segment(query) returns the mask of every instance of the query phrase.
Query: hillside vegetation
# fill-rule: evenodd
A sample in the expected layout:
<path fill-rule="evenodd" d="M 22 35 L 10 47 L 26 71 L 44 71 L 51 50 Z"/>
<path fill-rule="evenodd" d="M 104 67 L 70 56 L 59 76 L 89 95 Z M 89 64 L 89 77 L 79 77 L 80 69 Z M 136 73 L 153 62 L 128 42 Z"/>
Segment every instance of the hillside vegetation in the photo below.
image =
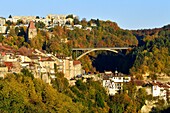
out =
<path fill-rule="evenodd" d="M 7 75 L 5 79 L 0 80 L 0 113 L 13 112 L 18 112 L 23 113 L 28 112 L 47 113 L 51 112 L 58 113 L 104 113 L 112 112 L 111 113 L 123 112 L 123 111 L 128 113 L 132 112 L 134 113 L 139 111 L 144 104 L 147 97 L 145 89 L 136 90 L 136 86 L 132 83 L 128 83 L 124 85 L 124 89 L 121 94 L 117 94 L 113 97 L 109 97 L 106 92 L 106 91 L 102 86 L 100 82 L 94 81 L 90 79 L 85 83 L 80 80 L 77 81 L 75 86 L 69 86 L 67 80 L 62 73 L 56 73 L 56 79 L 52 81 L 52 85 L 46 84 L 41 80 L 33 77 L 28 70 L 24 70 L 19 74 L 11 74 Z M 129 90 L 127 94 L 127 90 Z"/>
<path fill-rule="evenodd" d="M 117 69 L 122 72 L 128 74 L 135 76 L 139 79 L 142 79 L 142 74 L 149 74 L 151 78 L 155 78 L 159 75 L 170 75 L 170 71 L 169 69 L 170 65 L 168 61 L 169 61 L 170 51 L 170 29 L 169 25 L 165 26 L 161 28 L 150 29 L 138 30 L 126 30 L 122 29 L 114 22 L 91 19 L 90 21 L 86 21 L 86 19 L 82 19 L 81 21 L 77 20 L 71 25 L 78 24 L 82 25 L 82 29 L 76 28 L 76 27 L 72 30 L 67 29 L 67 26 L 62 27 L 60 26 L 56 26 L 53 28 L 51 28 L 46 31 L 38 29 L 38 35 L 28 43 L 24 39 L 27 33 L 27 28 L 23 27 L 10 27 L 10 32 L 7 38 L 0 36 L 0 40 L 3 44 L 7 44 L 17 49 L 23 46 L 30 48 L 40 49 L 41 50 L 45 50 L 52 53 L 61 55 L 70 56 L 72 55 L 75 60 L 76 54 L 80 56 L 81 52 L 75 53 L 70 49 L 77 47 L 77 48 L 94 47 L 125 47 L 129 46 L 132 47 L 132 50 L 123 51 L 123 54 L 125 54 L 125 58 L 116 54 L 108 52 L 103 52 L 99 51 L 97 52 L 93 52 L 85 56 L 80 59 L 83 65 L 83 69 L 87 72 L 102 72 L 106 70 L 110 70 L 113 71 Z M 91 27 L 91 30 L 85 30 L 86 27 Z M 40 25 L 36 24 L 37 28 L 41 28 Z M 91 24 L 95 24 L 97 26 L 91 26 Z M 14 26 L 10 24 L 9 26 Z"/>
<path fill-rule="evenodd" d="M 138 31 L 135 33 L 137 37 L 141 37 L 139 39 L 143 40 L 142 41 L 141 45 L 134 49 L 134 50 L 131 54 L 135 60 L 133 66 L 130 71 L 131 71 L 132 74 L 137 76 L 137 77 L 141 78 L 141 75 L 144 74 L 148 73 L 153 79 L 156 79 L 157 76 L 164 75 L 170 75 L 170 36 L 170 31 L 168 27 L 166 26 L 161 29 L 145 30 L 141 33 L 141 31 Z M 141 38 L 142 37 L 144 38 Z"/>

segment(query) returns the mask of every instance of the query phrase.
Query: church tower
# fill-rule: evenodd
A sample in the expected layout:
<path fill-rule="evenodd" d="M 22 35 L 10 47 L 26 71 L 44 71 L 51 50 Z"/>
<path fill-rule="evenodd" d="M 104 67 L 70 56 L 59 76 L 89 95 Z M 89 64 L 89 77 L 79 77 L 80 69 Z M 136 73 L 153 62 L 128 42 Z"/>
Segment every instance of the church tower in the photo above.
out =
<path fill-rule="evenodd" d="M 30 40 L 35 37 L 37 36 L 37 30 L 35 26 L 33 21 L 30 21 L 28 28 L 28 40 Z"/>

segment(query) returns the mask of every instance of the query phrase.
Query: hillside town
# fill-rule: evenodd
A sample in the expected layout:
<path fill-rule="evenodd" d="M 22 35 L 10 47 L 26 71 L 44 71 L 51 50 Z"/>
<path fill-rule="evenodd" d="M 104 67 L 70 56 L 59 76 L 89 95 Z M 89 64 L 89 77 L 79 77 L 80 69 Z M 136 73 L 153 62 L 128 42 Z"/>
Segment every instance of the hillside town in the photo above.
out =
<path fill-rule="evenodd" d="M 31 49 L 24 47 L 22 47 L 17 50 L 7 45 L 2 45 L 4 44 L 0 43 L 0 77 L 5 78 L 5 75 L 9 73 L 19 73 L 22 69 L 26 68 L 30 70 L 33 74 L 35 78 L 41 78 L 44 82 L 49 84 L 51 83 L 51 79 L 55 79 L 55 74 L 56 72 L 60 72 L 64 74 L 64 77 L 70 80 L 76 77 L 78 77 L 91 78 L 90 74 L 88 77 L 85 75 L 85 71 L 82 68 L 81 62 L 77 60 L 72 60 L 74 59 L 70 56 L 58 55 L 57 54 L 47 53 L 46 51 L 35 49 Z M 82 26 L 83 25 L 77 24 L 73 24 L 73 23 L 77 18 L 78 20 L 78 16 L 74 15 L 61 15 L 49 14 L 44 18 L 45 17 L 33 16 L 11 16 L 11 14 L 8 18 L 0 17 L 0 33 L 7 37 L 10 29 L 8 29 L 6 23 L 16 23 L 14 27 L 21 27 L 25 26 L 28 30 L 27 35 L 28 36 L 26 41 L 28 41 L 32 39 L 37 36 L 37 29 L 35 26 L 35 22 L 41 22 L 45 25 L 44 29 L 40 29 L 43 30 L 48 30 L 48 29 L 56 26 L 60 26 L 64 27 L 64 25 L 67 29 L 72 30 L 76 28 L 82 29 Z M 121 74 L 123 73 L 118 73 L 116 69 L 115 74 L 110 71 L 106 71 L 100 79 L 101 80 L 102 80 L 103 87 L 105 87 L 108 92 L 109 95 L 114 95 L 122 90 L 123 90 L 123 84 L 132 81 L 138 86 L 136 87 L 145 87 L 148 93 L 148 94 L 152 94 L 153 97 L 159 97 L 165 100 L 169 100 L 169 93 L 170 85 L 168 84 L 162 83 L 155 81 L 154 82 L 146 81 L 133 80 L 132 76 Z M 91 27 L 89 27 L 83 28 L 85 30 L 91 30 L 92 28 L 98 26 L 94 23 L 91 23 Z M 63 40 L 63 38 L 61 41 L 67 42 L 67 39 Z M 95 76 L 92 76 L 92 78 L 96 78 Z M 74 83 L 70 82 L 70 83 L 74 85 Z"/>
<path fill-rule="evenodd" d="M 115 95 L 117 93 L 121 92 L 123 89 L 123 85 L 129 82 L 133 82 L 136 85 L 137 89 L 144 88 L 146 91 L 148 95 L 152 95 L 154 97 L 158 97 L 159 99 L 163 99 L 164 101 L 169 102 L 170 97 L 169 93 L 170 95 L 170 83 L 162 83 L 155 80 L 156 81 L 139 80 L 137 80 L 131 77 L 132 76 L 125 75 L 121 73 L 118 73 L 117 69 L 114 73 L 110 72 L 111 71 L 106 71 L 104 74 L 103 78 L 102 82 L 103 80 L 103 87 L 105 87 L 109 95 Z"/>
<path fill-rule="evenodd" d="M 45 82 L 50 84 L 50 79 L 56 77 L 52 75 L 54 75 L 56 71 L 64 73 L 65 77 L 69 80 L 74 77 L 78 75 L 81 75 L 83 72 L 80 61 L 76 61 L 71 58 L 72 57 L 59 56 L 55 56 L 51 54 L 40 51 L 36 49 L 35 50 L 31 50 L 23 47 L 18 50 L 14 50 L 14 49 L 8 46 L 5 46 L 1 44 L 0 47 L 1 55 L 0 60 L 1 68 L 0 66 L 1 77 L 3 77 L 4 78 L 7 73 L 18 73 L 24 68 L 30 69 L 33 74 L 34 74 L 35 78 L 42 78 L 44 81 Z"/>
<path fill-rule="evenodd" d="M 36 22 L 43 23 L 44 27 L 45 25 L 45 29 L 43 28 L 42 30 L 49 30 L 47 29 L 52 28 L 56 26 L 60 26 L 65 27 L 70 30 L 72 30 L 76 28 L 87 30 L 91 30 L 92 28 L 92 27 L 96 27 L 96 24 L 95 23 L 91 23 L 91 27 L 88 27 L 83 28 L 83 26 L 79 24 L 78 24 L 77 20 L 79 19 L 78 16 L 74 15 L 70 14 L 72 15 L 61 15 L 53 14 L 49 14 L 45 17 L 33 16 L 11 16 L 11 14 L 8 18 L 0 17 L 0 33 L 5 33 L 5 34 L 10 32 L 8 28 L 7 27 L 6 23 L 15 23 L 17 24 L 13 27 L 24 27 L 22 26 L 28 27 L 31 21 L 35 23 Z"/>
<path fill-rule="evenodd" d="M 0 43 L 0 78 L 5 78 L 10 74 L 19 74 L 22 70 L 26 69 L 30 71 L 34 76 L 34 78 L 38 78 L 42 80 L 46 84 L 52 85 L 51 81 L 56 79 L 56 73 L 60 73 L 64 74 L 64 77 L 68 80 L 70 88 L 75 86 L 77 81 L 81 80 L 85 83 L 90 80 L 99 81 L 100 83 L 106 91 L 107 95 L 111 96 L 111 97 L 121 93 L 122 92 L 128 93 L 129 91 L 125 88 L 127 84 L 132 83 L 135 87 L 138 92 L 141 88 L 146 91 L 147 95 L 150 95 L 154 99 L 155 99 L 153 103 L 157 103 L 159 100 L 163 100 L 165 105 L 168 105 L 170 98 L 170 82 L 164 82 L 154 79 L 156 80 L 147 79 L 147 77 L 142 80 L 138 79 L 134 73 L 134 75 L 126 74 L 117 71 L 117 69 L 113 72 L 109 70 L 105 70 L 104 73 L 93 73 L 85 71 L 82 65 L 82 62 L 73 58 L 72 55 L 68 56 L 61 53 L 55 53 L 46 51 L 41 49 L 37 49 L 29 47 L 29 48 L 23 46 L 19 48 L 14 48 L 9 45 L 4 43 Z M 60 27 L 71 31 L 76 29 L 80 29 L 84 31 L 90 31 L 97 27 L 96 22 L 92 22 L 87 26 L 80 25 L 78 21 L 78 16 L 74 15 L 56 15 L 50 14 L 45 17 L 33 16 L 9 16 L 8 18 L 0 17 L 0 33 L 3 37 L 8 38 L 10 37 L 11 29 L 12 28 L 24 27 L 26 32 L 24 41 L 29 43 L 38 35 L 38 31 L 42 31 L 49 32 L 48 37 L 50 38 L 55 35 L 49 30 L 56 26 L 60 26 Z M 154 105 L 147 103 L 140 109 L 145 113 L 146 108 L 150 110 Z M 69 42 L 69 37 L 66 37 L 59 39 L 59 42 L 65 44 Z M 39 27 L 36 26 L 37 22 Z M 109 25 L 113 25 L 110 22 Z M 136 93 L 133 94 L 136 96 Z M 100 20 L 96 20 L 97 22 Z M 150 108 L 147 106 L 151 106 Z"/>
<path fill-rule="evenodd" d="M 56 71 L 64 73 L 65 77 L 69 80 L 74 77 L 78 75 L 82 75 L 84 72 L 81 66 L 81 62 L 73 60 L 71 56 L 57 55 L 51 54 L 44 51 L 42 51 L 35 49 L 29 49 L 24 47 L 17 50 L 14 49 L 7 45 L 3 45 L 1 42 L 0 46 L 1 56 L 1 68 L 0 66 L 1 73 L 0 73 L 3 78 L 6 73 L 16 73 L 20 72 L 23 68 L 28 68 L 34 74 L 36 78 L 41 76 L 41 77 L 45 82 L 50 84 L 50 78 L 54 78 L 53 74 L 54 75 Z M 72 26 L 71 23 L 73 23 L 74 19 L 79 17 L 72 15 L 52 15 L 50 14 L 45 17 L 42 18 L 38 16 L 11 16 L 11 15 L 7 18 L 0 17 L 0 33 L 4 35 L 3 36 L 7 38 L 10 31 L 9 27 L 8 29 L 6 23 L 10 22 L 11 23 L 16 23 L 13 27 L 23 27 L 23 26 L 27 27 L 27 37 L 26 41 L 28 41 L 32 39 L 37 36 L 37 29 L 35 26 L 35 22 L 41 22 L 45 25 L 45 29 L 41 29 L 43 30 L 47 30 L 52 27 L 56 26 L 65 26 L 69 29 L 71 30 L 75 27 L 77 27 L 81 29 L 83 27 L 80 25 L 76 25 Z M 62 41 L 67 42 L 67 39 L 61 40 Z"/>

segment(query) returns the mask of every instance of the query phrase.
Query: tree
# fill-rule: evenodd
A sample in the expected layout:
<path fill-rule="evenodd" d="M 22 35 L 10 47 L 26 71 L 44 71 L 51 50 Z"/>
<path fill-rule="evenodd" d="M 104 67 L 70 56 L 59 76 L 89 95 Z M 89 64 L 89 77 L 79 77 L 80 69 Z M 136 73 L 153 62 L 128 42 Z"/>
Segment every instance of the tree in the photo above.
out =
<path fill-rule="evenodd" d="M 99 27 L 100 25 L 100 20 L 98 18 L 96 21 L 97 26 Z"/>
<path fill-rule="evenodd" d="M 36 49 L 42 50 L 43 45 L 45 41 L 45 37 L 40 33 L 42 32 L 38 32 L 36 37 L 35 37 L 32 39 L 31 39 L 30 43 L 31 47 L 35 48 Z"/>
<path fill-rule="evenodd" d="M 85 91 L 87 90 L 86 84 L 82 82 L 84 81 L 81 80 L 77 80 L 75 84 L 76 84 L 76 85 L 80 90 Z"/>
<path fill-rule="evenodd" d="M 0 42 L 2 42 L 5 37 L 1 34 L 0 35 Z"/>
<path fill-rule="evenodd" d="M 19 33 L 19 28 L 17 27 L 15 27 L 15 34 L 18 35 Z"/>
<path fill-rule="evenodd" d="M 16 32 L 15 31 L 14 27 L 10 28 L 10 31 L 8 35 L 13 37 L 13 38 L 17 36 Z"/>
<path fill-rule="evenodd" d="M 4 113 L 5 112 L 36 112 L 40 113 L 53 112 L 60 112 L 67 113 L 65 112 L 79 113 L 84 111 L 84 106 L 83 108 L 82 104 L 73 102 L 70 97 L 69 97 L 62 93 L 60 93 L 51 86 L 47 84 L 45 84 L 42 80 L 38 79 L 33 79 L 32 81 L 31 77 L 22 75 L 23 74 L 8 74 L 5 79 L 1 80 L 0 81 L 0 112 Z"/>
<path fill-rule="evenodd" d="M 66 91 L 69 85 L 68 80 L 65 78 L 63 73 L 56 73 L 56 77 L 55 80 L 52 80 L 53 87 L 58 90 L 58 91 L 63 93 L 64 92 Z"/>
<path fill-rule="evenodd" d="M 145 103 L 145 102 L 147 95 L 146 90 L 142 88 L 141 88 L 137 91 L 136 98 L 137 103 L 138 107 L 137 105 L 137 110 L 140 110 Z"/>
<path fill-rule="evenodd" d="M 96 95 L 96 102 L 97 106 L 102 107 L 100 108 L 104 108 L 104 100 L 101 93 L 99 92 L 97 92 Z"/>
<path fill-rule="evenodd" d="M 24 68 L 21 70 L 21 73 L 25 76 L 32 77 L 30 78 L 34 79 L 34 76 L 28 69 Z"/>
<path fill-rule="evenodd" d="M 42 22 L 39 21 L 35 23 L 36 28 L 44 28 L 45 26 L 46 25 Z"/>
<path fill-rule="evenodd" d="M 12 16 L 10 14 L 8 18 L 12 18 Z"/>
<path fill-rule="evenodd" d="M 6 20 L 6 24 L 9 26 L 13 24 L 9 19 L 7 22 Z"/>
<path fill-rule="evenodd" d="M 80 23 L 79 19 L 78 18 L 74 18 L 73 22 L 74 24 L 75 25 Z"/>
<path fill-rule="evenodd" d="M 70 21 L 66 21 L 66 24 L 69 25 L 70 25 Z"/>
<path fill-rule="evenodd" d="M 66 18 L 66 19 L 71 18 L 73 19 L 73 17 L 74 19 L 73 14 L 69 14 L 71 15 L 67 15 Z"/>
<path fill-rule="evenodd" d="M 84 27 L 86 27 L 88 23 L 87 22 L 86 18 L 83 18 L 81 21 L 81 25 Z"/>
<path fill-rule="evenodd" d="M 36 19 L 40 19 L 40 17 L 38 16 L 36 16 Z"/>
<path fill-rule="evenodd" d="M 18 19 L 16 25 L 18 25 L 23 24 L 23 20 L 19 19 L 19 21 Z"/>

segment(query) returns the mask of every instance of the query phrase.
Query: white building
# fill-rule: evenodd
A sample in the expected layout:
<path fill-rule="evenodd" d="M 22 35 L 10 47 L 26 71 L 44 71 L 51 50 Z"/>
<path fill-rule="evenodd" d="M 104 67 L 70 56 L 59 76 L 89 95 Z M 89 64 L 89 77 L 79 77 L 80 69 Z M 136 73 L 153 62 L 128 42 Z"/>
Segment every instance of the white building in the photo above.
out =
<path fill-rule="evenodd" d="M 103 87 L 104 87 L 108 90 L 108 94 L 110 95 L 114 95 L 120 91 L 123 90 L 123 83 L 128 82 L 132 81 L 131 80 L 131 77 L 129 76 L 124 75 L 120 73 L 119 74 L 116 70 L 114 74 L 113 73 L 109 71 L 110 72 L 105 72 L 105 74 L 103 78 Z"/>
<path fill-rule="evenodd" d="M 73 60 L 69 57 L 65 57 L 67 58 L 63 59 L 63 71 L 65 78 L 67 78 L 69 80 L 74 77 L 74 71 Z"/>
<path fill-rule="evenodd" d="M 154 83 L 150 83 L 152 84 L 151 90 L 152 88 L 152 96 L 155 97 L 159 97 L 161 99 L 167 100 L 167 98 L 169 98 L 167 94 L 169 93 L 170 86 L 169 86 L 166 84 L 161 83 L 156 81 L 152 82 Z"/>
<path fill-rule="evenodd" d="M 0 26 L 4 26 L 6 22 L 6 19 L 2 17 L 0 17 Z"/>
<path fill-rule="evenodd" d="M 3 58 L 4 62 L 17 62 L 18 60 L 18 59 L 11 51 L 10 53 L 6 53 Z"/>
<path fill-rule="evenodd" d="M 76 24 L 78 25 L 74 25 L 75 28 L 82 29 L 82 25 Z"/>
<path fill-rule="evenodd" d="M 6 22 L 6 19 L 2 17 L 0 17 L 0 33 L 5 33 L 6 32 L 6 28 L 8 27 L 4 26 Z"/>
<path fill-rule="evenodd" d="M 65 24 L 67 21 L 66 16 L 68 15 L 58 15 L 54 14 L 50 14 L 46 16 L 46 19 L 53 24 L 58 24 L 60 26 L 65 25 Z"/>
<path fill-rule="evenodd" d="M 1 65 L 0 66 L 0 78 L 4 78 L 5 75 L 8 71 L 8 67 L 7 67 L 4 65 L 5 66 Z"/>
<path fill-rule="evenodd" d="M 29 23 L 31 21 L 35 21 L 36 17 L 37 16 L 12 16 L 12 18 L 7 18 L 7 21 L 10 21 L 15 23 L 19 20 L 21 20 L 25 23 Z"/>

